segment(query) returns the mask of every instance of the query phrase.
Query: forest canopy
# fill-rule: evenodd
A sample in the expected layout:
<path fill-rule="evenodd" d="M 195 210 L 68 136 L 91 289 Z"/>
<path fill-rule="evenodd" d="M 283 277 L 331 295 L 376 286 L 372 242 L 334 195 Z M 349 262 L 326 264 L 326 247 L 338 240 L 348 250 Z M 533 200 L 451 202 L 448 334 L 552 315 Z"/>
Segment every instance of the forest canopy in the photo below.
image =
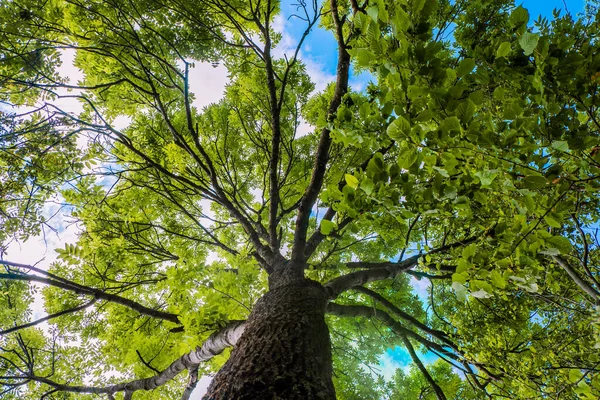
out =
<path fill-rule="evenodd" d="M 525 7 L 506 0 L 359 0 L 300 1 L 292 5 L 272 0 L 46 0 L 0 0 L 0 397 L 8 399 L 189 399 L 201 376 L 214 376 L 205 399 L 537 399 L 596 399 L 600 397 L 600 271 L 598 234 L 600 175 L 600 15 L 595 0 L 579 15 L 554 10 L 552 18 L 532 16 Z M 26 265 L 11 260 L 14 246 L 47 231 L 57 218 L 66 218 L 78 227 L 77 239 L 56 250 L 57 261 Z M 316 30 L 327 31 L 336 44 L 335 79 L 319 91 L 302 57 L 305 42 Z M 227 70 L 228 82 L 221 100 L 204 107 L 196 107 L 192 83 L 203 83 L 197 67 L 208 63 Z M 389 349 L 408 355 L 412 364 L 385 380 L 378 363 Z M 285 35 L 275 25 L 282 12 L 298 34 L 292 47 L 281 53 Z M 354 91 L 348 81 L 359 73 L 369 77 L 366 87 Z M 62 74 L 69 53 L 81 80 Z M 60 202 L 61 212 L 51 216 L 51 202 Z M 44 313 L 34 312 L 34 303 L 42 301 Z M 415 282 L 428 289 L 417 295 Z"/>

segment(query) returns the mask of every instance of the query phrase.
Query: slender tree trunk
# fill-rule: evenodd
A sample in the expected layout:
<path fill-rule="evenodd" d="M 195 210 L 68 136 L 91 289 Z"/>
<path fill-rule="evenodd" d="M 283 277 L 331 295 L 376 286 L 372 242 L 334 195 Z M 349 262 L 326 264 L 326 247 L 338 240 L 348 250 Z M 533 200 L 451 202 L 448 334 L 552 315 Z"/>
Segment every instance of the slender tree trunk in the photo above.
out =
<path fill-rule="evenodd" d="M 332 400 L 336 398 L 332 382 L 332 364 L 329 332 L 324 320 L 324 314 L 327 301 L 325 290 L 320 284 L 307 280 L 301 280 L 288 285 L 274 288 L 258 301 L 249 318 L 244 332 L 229 359 L 212 381 L 204 400 L 241 400 L 273 399 L 300 400 L 321 399 Z"/>

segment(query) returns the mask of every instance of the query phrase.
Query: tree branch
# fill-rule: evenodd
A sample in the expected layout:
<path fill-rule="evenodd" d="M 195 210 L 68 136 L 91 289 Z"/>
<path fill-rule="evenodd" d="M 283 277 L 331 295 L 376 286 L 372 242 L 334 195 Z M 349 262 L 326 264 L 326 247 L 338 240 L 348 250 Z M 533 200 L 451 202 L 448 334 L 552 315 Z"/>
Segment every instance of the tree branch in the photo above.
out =
<path fill-rule="evenodd" d="M 425 278 L 430 280 L 437 279 L 437 280 L 450 279 L 452 278 L 452 274 L 436 275 L 426 273 L 412 270 L 407 270 L 406 273 L 410 275 L 415 277 L 418 280 Z"/>
<path fill-rule="evenodd" d="M 418 261 L 422 254 L 418 254 L 405 260 L 397 262 L 381 262 L 377 263 L 365 262 L 355 262 L 347 263 L 346 266 L 350 268 L 367 268 L 367 269 L 350 273 L 333 279 L 323 285 L 330 294 L 330 299 L 334 299 L 341 293 L 353 287 L 365 284 L 369 282 L 393 278 L 402 272 L 404 272 L 416 266 Z M 452 243 L 432 250 L 424 255 L 429 255 L 439 253 L 474 242 L 479 237 L 472 237 L 467 239 Z"/>
<path fill-rule="evenodd" d="M 403 261 L 395 263 L 391 262 L 381 263 L 372 263 L 377 265 L 377 267 L 370 269 L 353 272 L 333 279 L 323 285 L 328 292 L 330 299 L 334 299 L 343 292 L 351 288 L 362 285 L 369 282 L 393 278 L 399 274 L 415 266 L 422 254 L 418 254 Z"/>
<path fill-rule="evenodd" d="M 8 262 L 0 259 L 0 264 L 22 268 L 33 269 L 37 272 L 52 276 L 52 278 L 46 278 L 35 275 L 30 275 L 26 273 L 19 271 L 4 273 L 0 273 L 0 279 L 15 280 L 33 282 L 37 282 L 56 287 L 82 295 L 87 295 L 94 296 L 95 299 L 104 300 L 125 306 L 144 315 L 165 320 L 179 324 L 180 322 L 177 315 L 153 309 L 145 306 L 132 300 L 94 288 L 87 287 L 46 272 L 31 266 Z"/>
<path fill-rule="evenodd" d="M 307 261 L 322 241 L 323 241 L 326 236 L 317 228 L 312 234 L 308 240 L 304 252 L 304 256 Z M 377 153 L 384 155 L 394 146 L 393 140 L 392 143 L 376 152 L 372 153 L 369 157 L 360 164 L 356 169 L 361 170 L 366 169 L 369 163 Z M 331 221 L 337 212 L 330 206 L 325 213 L 322 220 L 326 220 Z M 338 231 L 339 231 L 354 219 L 347 217 L 338 225 Z M 343 177 L 338 184 L 338 188 L 341 192 L 346 183 L 345 179 Z M 410 228 L 409 233 L 410 235 Z"/>
<path fill-rule="evenodd" d="M 298 211 L 294 235 L 295 239 L 292 251 L 292 262 L 301 266 L 305 261 L 305 250 L 307 238 L 307 233 L 311 212 L 323 184 L 329 158 L 329 152 L 332 142 L 329 129 L 325 126 L 322 130 L 316 154 L 311 180 L 304 193 Z M 337 0 L 330 0 L 331 11 L 336 30 L 336 37 L 338 44 L 337 78 L 333 96 L 327 112 L 327 119 L 330 121 L 341 104 L 342 99 L 348 90 L 348 86 L 350 59 L 343 36 L 343 22 L 338 13 L 338 7 Z"/>
<path fill-rule="evenodd" d="M 196 387 L 198 382 L 198 368 L 197 366 L 195 367 L 189 368 L 189 374 L 188 383 L 186 386 L 182 395 L 182 400 L 189 400 L 191 395 L 193 391 Z"/>
<path fill-rule="evenodd" d="M 439 344 L 423 337 L 420 335 L 405 327 L 384 311 L 376 308 L 362 305 L 343 305 L 332 302 L 328 303 L 326 311 L 331 314 L 346 317 L 353 317 L 376 318 L 391 328 L 393 332 L 399 335 L 404 335 L 413 339 L 424 345 L 426 347 L 437 351 L 455 360 L 459 360 L 462 358 L 449 351 Z"/>
<path fill-rule="evenodd" d="M 408 322 L 417 328 L 454 348 L 455 346 L 448 338 L 445 332 L 433 329 L 422 323 L 411 315 L 403 311 L 397 307 L 388 300 L 378 293 L 372 290 L 362 286 L 355 286 L 353 289 L 370 297 L 377 301 L 404 320 Z"/>
<path fill-rule="evenodd" d="M 47 316 L 34 321 L 0 331 L 0 336 L 6 335 L 6 334 L 37 325 L 43 322 L 59 317 L 63 315 L 74 313 L 80 311 L 89 307 L 97 301 L 96 297 L 88 302 L 83 304 L 79 306 L 64 310 Z"/>
<path fill-rule="evenodd" d="M 600 304 L 600 293 L 596 290 L 583 279 L 579 275 L 569 264 L 566 260 L 559 256 L 554 256 L 553 258 L 567 273 L 576 284 L 587 294 L 593 299 L 596 304 Z"/>
<path fill-rule="evenodd" d="M 209 360 L 216 355 L 221 353 L 225 348 L 233 346 L 237 343 L 245 328 L 245 321 L 233 321 L 225 328 L 213 334 L 206 340 L 202 346 L 184 355 L 175 361 L 168 367 L 160 373 L 152 377 L 103 387 L 83 386 L 72 386 L 55 382 L 45 377 L 33 376 L 27 376 L 26 378 L 42 383 L 46 384 L 60 391 L 76 393 L 104 394 L 113 395 L 118 392 L 125 392 L 125 398 L 131 398 L 133 392 L 140 390 L 152 390 L 165 384 L 174 378 L 185 369 L 191 369 L 196 368 L 201 362 Z"/>
<path fill-rule="evenodd" d="M 405 346 L 413 361 L 417 366 L 425 378 L 429 383 L 436 394 L 437 400 L 446 400 L 446 396 L 441 388 L 435 381 L 421 361 L 414 350 L 412 345 L 406 335 L 401 336 Z"/>

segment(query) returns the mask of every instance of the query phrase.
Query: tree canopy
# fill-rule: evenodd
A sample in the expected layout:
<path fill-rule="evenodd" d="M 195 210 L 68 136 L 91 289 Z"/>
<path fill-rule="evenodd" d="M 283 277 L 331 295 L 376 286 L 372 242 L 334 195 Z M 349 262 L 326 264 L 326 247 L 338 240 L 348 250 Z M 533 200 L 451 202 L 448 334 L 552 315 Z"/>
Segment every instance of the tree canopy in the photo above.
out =
<path fill-rule="evenodd" d="M 268 357 L 252 346 L 269 324 L 282 329 L 276 362 L 305 348 L 307 354 L 291 373 L 309 380 L 315 360 L 322 384 L 298 385 L 294 398 L 374 399 L 378 398 L 469 399 L 502 398 L 597 399 L 600 395 L 600 257 L 598 237 L 600 174 L 600 13 L 592 1 L 581 16 L 555 11 L 552 19 L 532 16 L 525 8 L 506 0 L 362 0 L 298 1 L 288 21 L 302 32 L 293 50 L 277 54 L 284 36 L 274 26 L 283 5 L 274 0 L 66 0 L 0 0 L 0 245 L 4 254 L 9 243 L 28 239 L 52 222 L 44 205 L 51 199 L 61 201 L 80 228 L 77 241 L 57 250 L 59 259 L 49 265 L 24 265 L 11 261 L 11 252 L 0 257 L 0 395 L 4 398 L 91 399 L 100 397 L 134 399 L 189 398 L 201 375 L 217 374 L 206 398 L 223 398 L 254 357 Z M 317 27 L 328 30 L 337 43 L 336 80 L 317 93 L 301 57 L 304 41 Z M 230 78 L 222 100 L 203 108 L 196 107 L 190 86 L 198 63 L 226 66 Z M 411 357 L 412 365 L 386 381 L 378 368 L 380 354 L 396 346 Z M 76 83 L 60 73 L 64 53 L 71 52 L 83 78 Z M 371 82 L 360 92 L 349 87 L 351 73 L 369 73 Z M 30 305 L 41 294 L 47 316 L 34 316 Z M 284 317 L 298 295 L 297 326 Z M 428 282 L 426 295 L 417 295 L 413 289 L 414 281 Z M 75 112 L 64 107 L 66 99 L 77 99 L 82 110 Z M 303 328 L 324 334 L 314 340 Z M 423 355 L 436 355 L 433 363 L 423 362 Z M 274 382 L 264 390 L 282 391 Z"/>

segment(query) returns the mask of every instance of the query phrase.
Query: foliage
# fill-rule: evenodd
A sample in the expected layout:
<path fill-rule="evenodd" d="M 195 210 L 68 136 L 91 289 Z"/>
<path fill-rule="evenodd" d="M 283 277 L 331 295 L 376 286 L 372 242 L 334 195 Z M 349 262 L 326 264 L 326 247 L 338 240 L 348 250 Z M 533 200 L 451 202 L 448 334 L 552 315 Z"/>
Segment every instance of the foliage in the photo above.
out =
<path fill-rule="evenodd" d="M 503 0 L 332 1 L 323 5 L 300 2 L 301 17 L 290 20 L 306 28 L 299 45 L 318 23 L 337 37 L 338 51 L 337 81 L 317 94 L 297 51 L 278 59 L 272 53 L 281 38 L 272 25 L 281 5 L 274 2 L 176 1 L 50 0 L 46 2 L 8 1 L 0 2 L 0 100 L 35 109 L 22 115 L 0 114 L 0 194 L 0 243 L 13 234 L 24 239 L 39 232 L 44 201 L 60 194 L 83 229 L 77 242 L 56 250 L 60 258 L 46 270 L 3 261 L 0 331 L 0 379 L 9 397 L 93 398 L 99 393 L 132 395 L 133 390 L 108 385 L 153 376 L 234 321 L 246 319 L 257 300 L 284 275 L 300 274 L 323 284 L 331 295 L 327 319 L 332 339 L 336 390 L 339 398 L 571 398 L 592 399 L 600 397 L 599 347 L 600 267 L 597 235 L 600 180 L 600 82 L 599 19 L 592 6 L 579 18 L 554 12 L 554 18 L 533 20 L 525 8 Z M 199 110 L 189 87 L 196 63 L 223 62 L 231 76 L 222 101 Z M 396 345 L 405 347 L 415 363 L 386 383 L 376 369 L 380 354 Z M 32 282 L 44 283 L 43 297 L 51 328 L 41 330 L 26 310 L 33 300 Z M 84 79 L 75 83 L 59 75 L 60 53 L 73 50 Z M 179 397 L 184 381 L 179 377 L 134 397 L 152 399 Z M 373 77 L 364 93 L 348 89 L 349 66 Z M 71 90 L 84 107 L 80 114 L 63 110 L 60 90 Z M 200 375 L 218 371 L 228 352 L 198 366 Z M 429 295 L 419 297 L 410 289 L 415 280 L 428 281 Z M 423 365 L 418 356 L 427 351 L 440 357 L 435 363 Z M 302 122 L 310 124 L 311 132 L 300 131 Z M 88 142 L 78 150 L 76 140 Z"/>

